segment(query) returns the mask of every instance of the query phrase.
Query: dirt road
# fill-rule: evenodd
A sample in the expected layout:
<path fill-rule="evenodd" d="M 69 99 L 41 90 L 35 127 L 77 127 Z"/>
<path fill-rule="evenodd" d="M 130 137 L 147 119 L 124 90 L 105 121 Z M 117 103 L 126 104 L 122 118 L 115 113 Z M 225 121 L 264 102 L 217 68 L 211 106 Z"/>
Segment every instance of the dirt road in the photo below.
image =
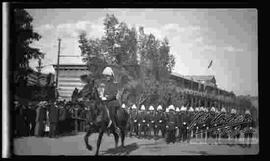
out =
<path fill-rule="evenodd" d="M 168 144 L 162 139 L 157 140 L 151 139 L 139 139 L 135 137 L 127 137 L 125 143 L 126 148 L 114 148 L 114 140 L 112 135 L 110 136 L 104 135 L 101 145 L 100 150 L 100 155 L 227 155 L 225 154 L 233 155 L 258 154 L 259 150 L 259 144 L 254 144 L 249 148 L 244 148 L 239 145 L 220 145 L 210 144 L 212 145 L 200 143 L 200 144 L 193 139 L 190 143 L 182 143 Z M 93 146 L 93 151 L 88 151 L 85 146 L 83 138 L 85 133 L 79 133 L 78 135 L 72 136 L 66 136 L 55 139 L 46 137 L 41 138 L 33 137 L 28 137 L 18 138 L 14 140 L 14 153 L 17 155 L 83 155 L 94 155 L 95 150 L 96 146 L 97 134 L 93 134 L 89 139 L 89 143 Z"/>

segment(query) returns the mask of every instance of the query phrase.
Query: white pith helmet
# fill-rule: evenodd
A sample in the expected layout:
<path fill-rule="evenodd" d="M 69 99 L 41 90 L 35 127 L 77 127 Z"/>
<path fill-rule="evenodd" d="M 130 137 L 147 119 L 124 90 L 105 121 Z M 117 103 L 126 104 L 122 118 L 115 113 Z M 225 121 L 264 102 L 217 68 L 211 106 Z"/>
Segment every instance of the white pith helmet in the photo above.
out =
<path fill-rule="evenodd" d="M 175 109 L 174 105 L 170 105 L 168 108 L 169 111 L 172 110 L 174 111 Z"/>
<path fill-rule="evenodd" d="M 215 107 L 212 106 L 210 110 L 210 111 L 215 112 L 216 111 Z"/>
<path fill-rule="evenodd" d="M 160 104 L 157 108 L 157 110 L 162 110 L 162 106 Z"/>
<path fill-rule="evenodd" d="M 126 108 L 125 104 L 122 104 L 121 108 L 122 106 L 122 108 Z"/>
<path fill-rule="evenodd" d="M 106 67 L 103 71 L 102 73 L 103 75 L 114 76 L 114 73 L 111 67 Z"/>
<path fill-rule="evenodd" d="M 226 109 L 223 107 L 221 110 L 222 113 L 226 113 Z"/>
<path fill-rule="evenodd" d="M 250 110 L 246 110 L 245 113 L 246 114 L 251 115 Z"/>
<path fill-rule="evenodd" d="M 194 111 L 193 107 L 190 107 L 188 111 L 190 112 L 194 112 Z"/>
<path fill-rule="evenodd" d="M 137 109 L 136 105 L 134 104 L 133 103 L 132 109 Z"/>
<path fill-rule="evenodd" d="M 231 113 L 234 114 L 236 114 L 236 110 L 235 109 L 231 109 Z"/>
<path fill-rule="evenodd" d="M 154 109 L 155 108 L 151 105 L 149 108 L 150 111 L 153 111 Z"/>
<path fill-rule="evenodd" d="M 186 111 L 188 109 L 186 107 L 182 106 L 180 110 L 181 111 Z"/>
<path fill-rule="evenodd" d="M 179 107 L 176 107 L 176 112 L 179 112 L 180 111 Z"/>
<path fill-rule="evenodd" d="M 145 106 L 143 104 L 141 107 L 141 110 L 145 110 Z"/>

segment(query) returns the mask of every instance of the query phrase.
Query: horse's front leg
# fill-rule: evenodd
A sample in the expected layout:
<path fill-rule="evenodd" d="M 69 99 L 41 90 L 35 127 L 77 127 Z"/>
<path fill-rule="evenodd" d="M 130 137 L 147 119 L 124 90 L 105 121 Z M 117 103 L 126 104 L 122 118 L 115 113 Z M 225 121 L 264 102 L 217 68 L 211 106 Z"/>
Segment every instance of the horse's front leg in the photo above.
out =
<path fill-rule="evenodd" d="M 118 146 L 118 143 L 119 137 L 117 133 L 116 133 L 114 129 L 113 132 L 112 132 L 114 136 L 115 142 L 115 148 L 119 147 Z"/>
<path fill-rule="evenodd" d="M 86 132 L 86 136 L 85 134 L 84 139 L 86 146 L 86 148 L 91 151 L 92 150 L 92 146 L 90 144 L 89 146 L 88 139 L 89 137 L 92 133 L 90 129 Z"/>
<path fill-rule="evenodd" d="M 96 155 L 97 156 L 98 155 L 101 142 L 103 135 L 104 131 L 102 130 L 100 130 L 97 142 L 97 147 L 95 156 Z"/>

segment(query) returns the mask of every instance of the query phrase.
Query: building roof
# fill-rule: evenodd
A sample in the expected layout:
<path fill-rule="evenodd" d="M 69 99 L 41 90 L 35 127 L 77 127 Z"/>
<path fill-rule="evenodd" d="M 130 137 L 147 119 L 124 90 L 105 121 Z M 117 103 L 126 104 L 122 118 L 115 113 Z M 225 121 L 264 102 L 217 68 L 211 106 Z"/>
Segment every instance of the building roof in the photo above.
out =
<path fill-rule="evenodd" d="M 184 77 L 191 80 L 200 81 L 212 81 L 214 79 L 215 81 L 215 79 L 214 75 L 188 75 L 184 76 Z"/>
<path fill-rule="evenodd" d="M 88 70 L 87 65 L 83 64 L 60 64 L 59 67 L 59 69 L 75 69 L 73 70 L 78 69 L 82 69 L 87 70 L 87 68 Z M 54 65 L 53 66 L 55 70 L 57 69 L 57 65 L 56 64 Z"/>

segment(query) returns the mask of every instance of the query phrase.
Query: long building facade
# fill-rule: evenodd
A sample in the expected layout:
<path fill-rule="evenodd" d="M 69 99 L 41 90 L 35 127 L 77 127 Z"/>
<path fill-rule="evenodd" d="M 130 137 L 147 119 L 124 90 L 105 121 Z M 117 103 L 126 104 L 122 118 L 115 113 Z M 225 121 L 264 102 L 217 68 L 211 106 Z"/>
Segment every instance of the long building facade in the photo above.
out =
<path fill-rule="evenodd" d="M 59 66 L 58 87 L 58 91 L 60 98 L 68 100 L 72 99 L 71 98 L 71 96 L 75 88 L 81 90 L 84 85 L 82 81 L 81 83 L 80 77 L 81 75 L 88 74 L 88 70 L 86 65 L 82 64 L 63 64 Z M 171 77 L 171 82 L 176 84 L 179 87 L 193 91 L 202 92 L 209 94 L 220 95 L 232 97 L 236 97 L 235 96 L 232 92 L 228 92 L 217 87 L 215 78 L 213 75 L 205 76 L 187 76 L 181 75 L 177 73 L 172 73 L 170 79 Z M 55 71 L 57 71 L 57 67 L 56 65 L 52 66 L 54 67 Z"/>

